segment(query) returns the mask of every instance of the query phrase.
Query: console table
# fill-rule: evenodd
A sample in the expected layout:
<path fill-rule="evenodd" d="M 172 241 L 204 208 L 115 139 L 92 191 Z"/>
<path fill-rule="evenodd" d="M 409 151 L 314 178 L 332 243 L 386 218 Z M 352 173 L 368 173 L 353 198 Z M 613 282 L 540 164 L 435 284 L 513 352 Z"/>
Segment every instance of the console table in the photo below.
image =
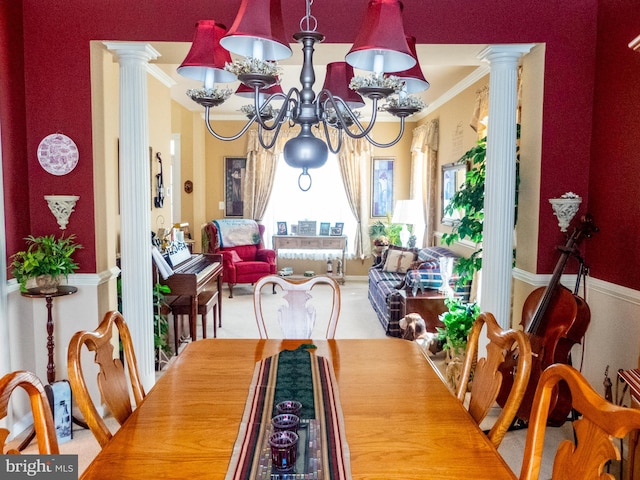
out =
<path fill-rule="evenodd" d="M 346 264 L 345 258 L 347 246 L 347 236 L 312 236 L 292 235 L 288 236 L 284 235 L 275 235 L 272 237 L 273 247 L 277 255 L 279 250 L 284 249 L 311 250 L 341 250 L 342 271 L 338 275 L 335 264 L 334 269 L 333 276 L 339 284 L 344 284 Z"/>

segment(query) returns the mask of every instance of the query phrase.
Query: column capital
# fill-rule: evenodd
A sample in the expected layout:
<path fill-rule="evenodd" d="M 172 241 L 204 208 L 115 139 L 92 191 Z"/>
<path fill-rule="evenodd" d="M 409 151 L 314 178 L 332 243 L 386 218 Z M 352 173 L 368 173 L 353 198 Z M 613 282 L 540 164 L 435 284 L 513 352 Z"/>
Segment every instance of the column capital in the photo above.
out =
<path fill-rule="evenodd" d="M 107 49 L 115 53 L 119 58 L 137 59 L 143 62 L 148 62 L 162 56 L 159 52 L 148 43 L 140 42 L 105 41 L 103 43 Z"/>
<path fill-rule="evenodd" d="M 511 61 L 518 60 L 523 55 L 529 52 L 536 44 L 531 43 L 529 44 L 505 44 L 489 45 L 478 54 L 478 58 L 489 62 L 489 63 L 502 60 Z"/>

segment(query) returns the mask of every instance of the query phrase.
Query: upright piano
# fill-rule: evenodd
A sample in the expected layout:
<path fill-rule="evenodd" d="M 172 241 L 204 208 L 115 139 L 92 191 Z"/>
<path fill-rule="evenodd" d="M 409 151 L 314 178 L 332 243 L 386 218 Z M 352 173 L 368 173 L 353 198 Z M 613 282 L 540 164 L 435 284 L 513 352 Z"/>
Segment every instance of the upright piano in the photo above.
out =
<path fill-rule="evenodd" d="M 171 295 L 182 296 L 189 296 L 191 300 L 191 313 L 189 317 L 190 331 L 192 341 L 196 341 L 196 323 L 198 307 L 198 293 L 218 289 L 218 318 L 221 318 L 222 310 L 222 282 L 223 262 L 221 254 L 189 254 L 186 259 L 176 264 L 170 260 L 173 273 L 165 279 L 160 276 L 159 282 L 171 288 Z"/>

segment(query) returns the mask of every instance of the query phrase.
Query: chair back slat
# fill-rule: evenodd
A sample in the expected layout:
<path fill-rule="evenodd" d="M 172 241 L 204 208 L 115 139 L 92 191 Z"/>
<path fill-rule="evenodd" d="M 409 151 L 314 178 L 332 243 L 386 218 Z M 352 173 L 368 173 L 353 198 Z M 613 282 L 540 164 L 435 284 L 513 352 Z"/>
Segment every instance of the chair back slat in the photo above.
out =
<path fill-rule="evenodd" d="M 622 438 L 632 431 L 640 429 L 640 410 L 615 405 L 598 394 L 577 369 L 569 365 L 557 363 L 546 368 L 541 375 L 534 398 L 528 429 L 523 461 L 520 476 L 520 480 L 532 480 L 538 478 L 540 470 L 549 410 L 556 397 L 556 387 L 559 382 L 565 382 L 571 393 L 572 406 L 582 417 L 573 424 L 577 442 L 566 440 L 558 446 L 553 465 L 552 480 L 615 478 L 603 472 L 605 465 L 609 460 L 620 460 L 620 453 L 614 442 L 614 438 Z"/>
<path fill-rule="evenodd" d="M 258 280 L 254 287 L 254 309 L 259 332 L 260 338 L 269 338 L 263 303 L 262 290 L 265 285 L 272 285 L 274 294 L 277 286 L 284 292 L 283 299 L 287 302 L 278 308 L 278 319 L 284 338 L 305 339 L 311 338 L 316 319 L 316 310 L 308 301 L 313 297 L 312 290 L 316 285 L 323 284 L 328 285 L 331 289 L 331 304 L 325 338 L 334 339 L 341 307 L 340 289 L 338 284 L 332 277 L 321 275 L 302 279 L 283 277 L 276 275 L 269 275 Z"/>
<path fill-rule="evenodd" d="M 34 421 L 34 427 L 38 445 L 39 454 L 59 454 L 59 449 L 53 417 L 43 384 L 34 373 L 22 370 L 9 373 L 0 378 L 0 419 L 7 417 L 10 398 L 13 391 L 18 387 L 23 388 L 28 394 Z M 21 453 L 16 449 L 7 449 L 5 443 L 10 432 L 6 429 L 0 427 L 0 454 L 14 454 Z"/>
<path fill-rule="evenodd" d="M 99 367 L 97 382 L 101 397 L 110 412 L 120 425 L 130 416 L 134 408 L 131 401 L 130 386 L 135 405 L 139 405 L 145 395 L 138 371 L 137 362 L 129 329 L 121 314 L 116 311 L 107 312 L 96 330 L 76 332 L 70 342 L 68 352 L 68 367 L 69 379 L 78 407 L 82 413 L 86 422 L 101 446 L 105 445 L 113 435 L 98 411 L 90 394 L 82 367 L 81 356 L 83 346 L 95 353 L 94 361 Z M 127 368 L 114 352 L 112 336 L 115 328 L 119 335 Z"/>
<path fill-rule="evenodd" d="M 482 422 L 496 402 L 502 382 L 502 374 L 499 370 L 507 355 L 517 346 L 519 353 L 518 363 L 513 385 L 505 404 L 487 435 L 495 446 L 499 446 L 514 418 L 522 401 L 531 372 L 531 349 L 529 339 L 522 331 L 509 329 L 504 331 L 498 324 L 493 314 L 484 311 L 476 319 L 468 336 L 467 349 L 460 381 L 457 391 L 457 398 L 464 403 L 467 392 L 469 380 L 473 371 L 473 379 L 470 393 L 468 410 L 478 425 Z M 478 345 L 481 332 L 486 324 L 488 342 L 486 357 L 478 359 Z"/>

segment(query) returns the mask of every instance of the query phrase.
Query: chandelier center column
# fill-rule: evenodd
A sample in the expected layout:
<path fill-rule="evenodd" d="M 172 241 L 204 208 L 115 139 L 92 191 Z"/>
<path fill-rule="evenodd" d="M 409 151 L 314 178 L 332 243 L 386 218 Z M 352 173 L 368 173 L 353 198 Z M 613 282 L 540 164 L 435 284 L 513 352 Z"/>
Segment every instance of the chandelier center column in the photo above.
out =
<path fill-rule="evenodd" d="M 512 261 L 514 225 L 514 210 L 516 175 L 516 124 L 518 63 L 521 56 L 531 51 L 532 43 L 518 45 L 492 45 L 483 50 L 479 56 L 490 64 L 489 99 L 489 108 L 484 205 L 482 280 L 480 298 L 482 310 L 493 313 L 501 327 L 509 328 L 511 323 Z"/>
<path fill-rule="evenodd" d="M 150 186 L 149 137 L 147 71 L 148 62 L 158 57 L 159 53 L 148 44 L 131 42 L 105 42 L 106 47 L 115 53 L 120 64 L 119 169 L 121 220 L 121 234 L 120 238 L 121 252 L 122 303 L 123 315 L 130 329 L 137 359 L 139 371 L 144 388 L 148 391 L 155 382 L 155 360 L 154 349 L 151 244 L 150 240 L 151 224 Z"/>

